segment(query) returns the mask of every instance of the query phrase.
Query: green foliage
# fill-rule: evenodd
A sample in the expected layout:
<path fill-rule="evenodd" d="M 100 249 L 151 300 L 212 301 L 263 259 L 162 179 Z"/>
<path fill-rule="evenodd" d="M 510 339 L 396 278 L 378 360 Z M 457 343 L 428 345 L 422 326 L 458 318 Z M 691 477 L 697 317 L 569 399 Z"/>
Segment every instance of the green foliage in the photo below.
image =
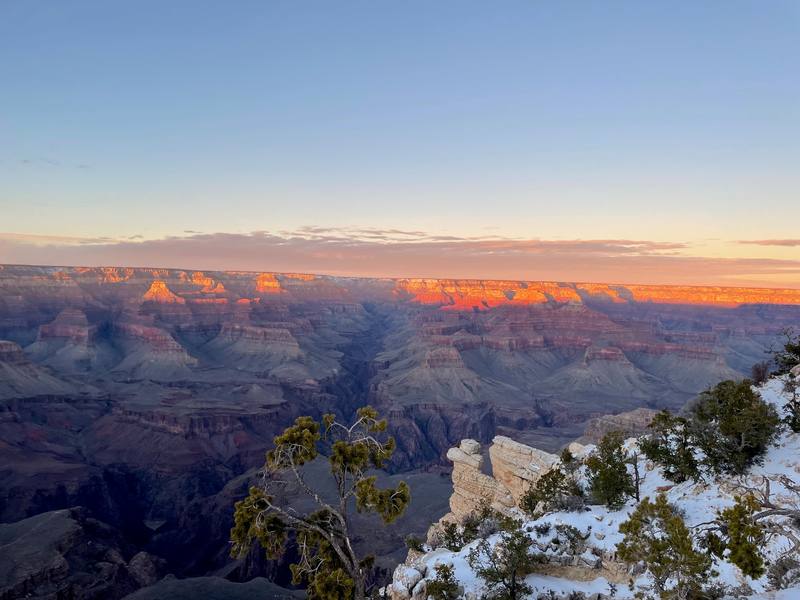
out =
<path fill-rule="evenodd" d="M 695 550 L 690 532 L 678 511 L 668 503 L 665 494 L 659 494 L 654 503 L 647 497 L 639 504 L 628 520 L 620 526 L 620 532 L 624 534 L 624 539 L 617 547 L 618 557 L 625 562 L 643 564 L 652 577 L 656 593 L 663 599 L 695 597 L 699 595 L 708 578 L 711 565 L 711 556 Z"/>
<path fill-rule="evenodd" d="M 255 487 L 250 487 L 248 496 L 242 500 L 235 503 L 234 511 L 234 525 L 231 531 L 232 548 L 231 553 L 233 557 L 237 558 L 245 555 L 253 541 L 257 541 L 265 551 L 269 559 L 277 558 L 283 554 L 288 534 L 288 528 L 278 514 L 267 512 L 272 499 L 262 489 Z"/>
<path fill-rule="evenodd" d="M 686 417 L 673 416 L 666 411 L 659 413 L 650 425 L 651 433 L 640 440 L 640 447 L 644 455 L 661 466 L 666 477 L 678 483 L 688 480 L 700 481 L 704 473 L 736 475 L 744 475 L 752 465 L 759 463 L 769 446 L 778 437 L 781 420 L 774 407 L 764 401 L 753 389 L 750 380 L 724 381 L 701 394 L 692 404 Z"/>
<path fill-rule="evenodd" d="M 691 421 L 691 434 L 693 442 L 704 454 L 704 464 L 715 474 L 743 475 L 752 465 L 757 463 L 778 435 L 780 419 L 775 409 L 761 399 L 760 395 L 754 391 L 749 380 L 736 381 L 723 381 L 713 388 L 702 393 L 690 409 Z"/>
<path fill-rule="evenodd" d="M 784 421 L 793 433 L 800 433 L 800 382 L 794 375 L 788 374 L 784 383 L 784 392 L 789 396 L 789 400 L 784 406 L 785 416 Z"/>
<path fill-rule="evenodd" d="M 503 515 L 492 508 L 488 502 L 483 502 L 478 508 L 463 518 L 460 524 L 448 521 L 443 524 L 441 528 L 438 541 L 433 544 L 438 547 L 444 547 L 454 552 L 459 550 L 468 544 L 479 538 L 483 538 L 499 531 L 512 531 L 519 528 L 520 523 L 513 518 Z"/>
<path fill-rule="evenodd" d="M 672 415 L 666 410 L 657 414 L 649 426 L 651 433 L 639 440 L 639 446 L 643 454 L 650 460 L 660 465 L 666 478 L 676 483 L 680 483 L 689 479 L 696 481 L 700 479 L 699 465 L 692 444 L 689 421 L 682 417 Z"/>
<path fill-rule="evenodd" d="M 457 524 L 453 522 L 448 521 L 443 523 L 441 533 L 441 538 L 440 543 L 435 545 L 440 545 L 455 553 L 465 546 L 464 538 Z"/>
<path fill-rule="evenodd" d="M 359 512 L 370 511 L 379 514 L 384 522 L 388 524 L 393 522 L 402 515 L 411 498 L 410 489 L 406 483 L 401 481 L 396 488 L 379 489 L 376 485 L 376 476 L 362 477 L 356 484 L 356 507 Z"/>
<path fill-rule="evenodd" d="M 754 496 L 735 497 L 735 505 L 720 512 L 718 518 L 725 538 L 724 543 L 729 553 L 726 559 L 740 568 L 743 574 L 755 579 L 761 577 L 765 571 L 764 557 L 761 552 L 761 548 L 765 540 L 765 533 L 762 527 L 755 522 L 753 517 L 760 507 Z"/>
<path fill-rule="evenodd" d="M 578 510 L 584 506 L 583 491 L 577 481 L 575 474 L 580 465 L 566 448 L 561 455 L 561 463 L 552 468 L 540 477 L 523 495 L 520 499 L 519 506 L 526 514 L 532 517 L 542 516 L 536 511 L 541 504 L 545 512 L 555 510 Z"/>
<path fill-rule="evenodd" d="M 263 487 L 252 487 L 248 497 L 236 503 L 233 527 L 231 531 L 232 554 L 240 556 L 247 552 L 253 542 L 258 542 L 267 552 L 268 557 L 277 558 L 284 552 L 289 532 L 294 530 L 298 559 L 290 567 L 294 584 L 306 584 L 308 596 L 311 600 L 355 599 L 364 600 L 368 575 L 373 568 L 373 557 L 359 557 L 354 553 L 348 531 L 350 505 L 354 503 L 357 511 L 376 513 L 386 524 L 395 521 L 410 503 L 410 489 L 404 481 L 394 488 L 378 488 L 376 476 L 366 475 L 368 469 L 382 467 L 396 449 L 394 439 L 386 435 L 387 425 L 370 406 L 357 410 L 355 422 L 350 425 L 339 424 L 334 415 L 324 415 L 320 423 L 309 417 L 300 417 L 281 434 L 274 438 L 274 448 L 267 453 Z M 338 494 L 338 502 L 329 503 L 305 480 L 302 466 L 318 458 L 327 447 L 328 461 Z M 279 504 L 268 490 L 273 483 L 278 485 L 287 478 L 294 478 L 299 486 L 319 507 L 318 511 L 303 515 Z"/>
<path fill-rule="evenodd" d="M 610 432 L 604 436 L 594 452 L 586 459 L 587 473 L 591 495 L 598 502 L 604 504 L 614 511 L 623 506 L 627 498 L 635 496 L 636 490 L 633 480 L 627 468 L 629 458 L 623 446 L 623 435 L 619 432 Z"/>
<path fill-rule="evenodd" d="M 458 600 L 462 594 L 462 590 L 454 576 L 454 569 L 452 565 L 444 564 L 436 564 L 435 569 L 436 574 L 435 578 L 427 583 L 426 591 L 427 597 L 436 600 Z"/>
<path fill-rule="evenodd" d="M 525 576 L 532 572 L 536 564 L 542 562 L 542 555 L 531 553 L 533 542 L 523 531 L 517 530 L 502 533 L 498 542 L 493 546 L 485 539 L 481 540 L 476 547 L 471 550 L 468 556 L 468 564 L 484 582 L 489 591 L 489 598 L 496 600 L 516 600 L 524 597 L 532 592 L 532 588 L 525 582 Z"/>
<path fill-rule="evenodd" d="M 424 552 L 424 545 L 423 540 L 413 535 L 410 535 L 405 538 L 405 543 L 407 548 L 414 551 L 419 552 Z"/>
<path fill-rule="evenodd" d="M 792 368 L 800 363 L 800 335 L 795 335 L 791 329 L 788 329 L 783 332 L 784 336 L 784 343 L 782 348 L 773 353 L 773 360 L 776 366 L 775 373 L 780 375 L 787 374 Z"/>

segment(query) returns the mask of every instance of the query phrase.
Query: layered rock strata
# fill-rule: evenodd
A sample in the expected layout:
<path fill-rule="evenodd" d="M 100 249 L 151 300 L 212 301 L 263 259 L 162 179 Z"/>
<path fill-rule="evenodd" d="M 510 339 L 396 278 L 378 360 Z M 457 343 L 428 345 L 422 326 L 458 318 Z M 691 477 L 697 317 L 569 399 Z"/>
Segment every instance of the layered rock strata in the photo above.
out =
<path fill-rule="evenodd" d="M 453 484 L 453 493 L 450 500 L 451 512 L 443 519 L 459 521 L 486 503 L 502 513 L 510 513 L 530 486 L 552 467 L 557 460 L 557 456 L 517 442 L 505 436 L 496 436 L 488 450 L 490 461 L 491 475 L 484 472 L 484 460 L 480 443 L 471 439 L 462 440 L 459 446 L 448 450 L 447 457 L 453 464 L 452 478 Z"/>

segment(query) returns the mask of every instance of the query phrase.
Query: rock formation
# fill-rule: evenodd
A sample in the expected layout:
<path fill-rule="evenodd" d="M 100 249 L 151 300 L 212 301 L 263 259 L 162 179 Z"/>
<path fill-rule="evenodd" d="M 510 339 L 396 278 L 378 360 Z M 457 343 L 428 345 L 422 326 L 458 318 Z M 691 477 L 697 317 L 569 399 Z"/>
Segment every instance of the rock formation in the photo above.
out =
<path fill-rule="evenodd" d="M 43 513 L 16 523 L 0 525 L 0 600 L 12 600 L 18 598 L 72 598 L 76 600 L 87 600 L 102 597 L 112 599 L 122 598 L 140 587 L 153 584 L 163 575 L 163 561 L 143 552 L 132 555 L 132 551 L 121 539 L 120 534 L 107 525 L 91 518 L 82 509 L 70 509 Z"/>
<path fill-rule="evenodd" d="M 657 411 L 645 408 L 639 408 L 634 410 L 614 415 L 606 415 L 592 419 L 587 423 L 582 437 L 577 440 L 580 444 L 596 444 L 607 434 L 613 431 L 619 431 L 626 437 L 634 437 L 646 432 L 648 427 Z"/>
<path fill-rule="evenodd" d="M 362 279 L 299 274 L 201 271 L 115 267 L 95 268 L 4 266 L 0 267 L 0 340 L 0 400 L 0 520 L 11 521 L 79 505 L 120 532 L 137 547 L 163 556 L 179 577 L 226 568 L 230 507 L 244 489 L 239 478 L 261 464 L 274 436 L 300 414 L 347 413 L 369 402 L 387 417 L 399 445 L 390 468 L 437 481 L 448 449 L 465 437 L 485 444 L 497 440 L 485 456 L 491 467 L 483 468 L 474 445 L 466 444 L 453 466 L 463 497 L 452 510 L 464 512 L 481 497 L 507 509 L 535 476 L 530 451 L 502 440 L 502 436 L 553 452 L 577 436 L 592 419 L 641 407 L 677 409 L 697 392 L 723 378 L 746 375 L 784 328 L 800 325 L 800 291 L 684 288 L 508 281 Z M 420 515 L 419 534 L 446 509 Z M 269 572 L 255 561 L 241 568 L 249 577 Z M 381 547 L 385 556 L 398 552 L 398 535 Z M 439 486 L 435 501 L 443 504 L 449 494 Z M 603 429 L 609 422 L 599 419 L 589 429 Z"/>
<path fill-rule="evenodd" d="M 477 509 L 486 502 L 500 512 L 507 513 L 515 508 L 525 492 L 542 475 L 550 469 L 557 459 L 555 455 L 522 444 L 503 436 L 495 436 L 489 450 L 491 475 L 483 472 L 484 462 L 479 441 L 468 439 L 462 440 L 459 446 L 450 449 L 446 456 L 453 464 L 452 478 L 453 484 L 453 493 L 450 500 L 451 513 L 443 518 L 447 520 L 460 520 Z"/>

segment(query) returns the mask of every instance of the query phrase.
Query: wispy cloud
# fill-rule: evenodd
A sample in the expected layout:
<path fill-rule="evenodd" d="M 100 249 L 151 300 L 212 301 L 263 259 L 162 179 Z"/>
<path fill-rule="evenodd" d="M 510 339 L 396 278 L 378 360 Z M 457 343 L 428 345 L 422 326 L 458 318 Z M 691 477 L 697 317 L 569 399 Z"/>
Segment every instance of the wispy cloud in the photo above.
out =
<path fill-rule="evenodd" d="M 34 264 L 154 266 L 221 270 L 290 271 L 386 277 L 431 277 L 689 284 L 800 286 L 800 260 L 756 258 L 714 258 L 692 255 L 698 250 L 685 242 L 615 239 L 565 240 L 517 239 L 497 237 L 463 237 L 393 229 L 304 227 L 293 231 L 259 231 L 246 234 L 224 233 L 194 233 L 157 239 L 119 239 L 0 234 L 0 262 Z"/>
<path fill-rule="evenodd" d="M 739 240 L 738 243 L 741 244 L 765 246 L 797 247 L 800 246 L 800 238 L 796 239 L 773 239 L 751 240 Z"/>

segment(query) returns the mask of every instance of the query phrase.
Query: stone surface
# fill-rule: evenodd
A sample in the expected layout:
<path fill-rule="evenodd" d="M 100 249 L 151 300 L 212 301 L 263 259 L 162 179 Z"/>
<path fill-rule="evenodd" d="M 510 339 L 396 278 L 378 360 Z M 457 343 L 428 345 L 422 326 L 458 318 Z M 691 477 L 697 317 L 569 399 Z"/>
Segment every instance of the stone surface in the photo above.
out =
<path fill-rule="evenodd" d="M 592 419 L 587 424 L 583 436 L 577 441 L 582 444 L 597 444 L 607 434 L 613 431 L 620 431 L 625 438 L 637 436 L 646 432 L 649 425 L 658 411 L 646 408 L 639 408 L 632 411 L 611 415 L 606 415 Z"/>
<path fill-rule="evenodd" d="M 557 456 L 529 446 L 522 444 L 504 436 L 495 436 L 489 450 L 493 476 L 508 492 L 516 505 L 529 486 L 550 469 L 557 460 Z"/>
<path fill-rule="evenodd" d="M 557 460 L 556 456 L 520 443 L 503 436 L 496 436 L 489 450 L 492 476 L 482 472 L 483 460 L 479 443 L 470 439 L 462 440 L 458 448 L 451 448 L 446 456 L 453 462 L 452 478 L 453 482 L 453 493 L 450 500 L 451 515 L 446 518 L 458 521 L 478 508 L 481 504 L 488 503 L 501 512 L 507 512 L 517 506 L 521 497 L 530 485 L 550 469 Z"/>

